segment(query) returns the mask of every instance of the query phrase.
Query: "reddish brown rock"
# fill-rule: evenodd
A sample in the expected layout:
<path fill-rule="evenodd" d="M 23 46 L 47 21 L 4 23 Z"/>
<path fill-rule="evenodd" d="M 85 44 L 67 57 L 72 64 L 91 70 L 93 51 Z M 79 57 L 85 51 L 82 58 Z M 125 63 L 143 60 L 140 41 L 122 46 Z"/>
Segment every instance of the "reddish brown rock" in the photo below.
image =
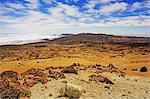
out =
<path fill-rule="evenodd" d="M 25 72 L 21 74 L 24 78 L 24 83 L 22 84 L 26 87 L 32 87 L 39 82 L 41 82 L 43 84 L 47 83 L 48 81 L 47 77 L 45 73 L 44 74 L 42 69 L 37 69 L 31 68 L 33 69 L 30 69 Z"/>
<path fill-rule="evenodd" d="M 57 80 L 57 79 L 61 79 L 66 78 L 64 74 L 61 72 L 60 73 L 58 72 L 49 70 L 49 74 L 48 77 L 50 77 Z"/>
<path fill-rule="evenodd" d="M 24 81 L 23 85 L 28 88 L 28 87 L 32 87 L 36 84 L 38 83 L 38 82 L 32 79 L 24 79 Z"/>
<path fill-rule="evenodd" d="M 105 72 L 116 73 L 120 76 L 124 77 L 125 75 L 125 73 L 121 71 L 112 64 L 107 65 L 109 66 L 104 66 L 98 65 L 100 66 L 96 65 L 96 69 L 97 69 L 95 73 L 99 74 L 100 73 Z"/>
<path fill-rule="evenodd" d="M 12 81 L 13 79 L 13 81 L 17 81 L 19 78 L 19 74 L 17 72 L 11 71 L 4 71 L 4 72 L 0 74 L 0 77 L 3 78 L 8 79 Z"/>
<path fill-rule="evenodd" d="M 105 77 L 101 75 L 95 76 L 97 75 L 92 74 L 94 75 L 90 75 L 89 77 L 89 81 L 102 82 L 103 83 L 110 84 L 114 84 L 112 81 Z"/>
<path fill-rule="evenodd" d="M 43 70 L 37 69 L 31 68 L 33 69 L 30 69 L 23 73 L 21 75 L 26 78 L 27 77 L 28 78 L 30 76 L 37 77 L 35 76 L 42 77 L 46 77 L 46 74 L 43 73 Z"/>
<path fill-rule="evenodd" d="M 65 68 L 60 72 L 65 73 L 69 73 L 78 74 L 77 70 L 75 70 L 73 66 L 70 66 Z"/>
<path fill-rule="evenodd" d="M 20 83 L 18 82 L 13 82 L 9 81 L 6 79 L 1 78 L 0 81 L 0 99 L 18 99 L 20 92 L 19 88 L 20 90 Z"/>
<path fill-rule="evenodd" d="M 118 68 L 114 67 L 114 65 L 113 64 L 109 64 L 107 67 L 107 71 L 112 72 L 118 72 L 119 71 Z"/>

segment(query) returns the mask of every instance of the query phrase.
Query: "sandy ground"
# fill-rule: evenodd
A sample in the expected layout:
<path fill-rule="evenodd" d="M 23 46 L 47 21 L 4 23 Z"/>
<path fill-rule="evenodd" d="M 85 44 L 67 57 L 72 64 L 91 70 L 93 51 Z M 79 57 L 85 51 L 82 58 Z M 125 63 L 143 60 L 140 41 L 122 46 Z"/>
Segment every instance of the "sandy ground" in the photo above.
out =
<path fill-rule="evenodd" d="M 114 85 L 112 85 L 101 83 L 89 82 L 87 79 L 87 75 L 88 77 L 89 73 L 85 74 L 85 71 L 84 73 L 80 73 L 79 75 L 72 74 L 66 75 L 68 79 L 64 79 L 70 83 L 76 85 L 82 89 L 86 89 L 86 93 L 83 93 L 80 99 L 149 99 L 150 97 L 150 79 L 148 79 L 144 77 L 131 76 L 127 76 L 124 78 L 118 77 L 118 75 L 109 73 L 105 73 L 101 74 L 104 75 L 110 79 L 114 82 Z M 31 88 L 32 94 L 32 95 L 31 99 L 67 99 L 65 98 L 58 98 L 60 88 L 64 86 L 61 82 L 64 80 L 62 79 L 60 80 L 53 80 L 44 85 L 40 84 L 38 84 Z M 48 96 L 51 94 L 52 94 L 52 96 Z"/>

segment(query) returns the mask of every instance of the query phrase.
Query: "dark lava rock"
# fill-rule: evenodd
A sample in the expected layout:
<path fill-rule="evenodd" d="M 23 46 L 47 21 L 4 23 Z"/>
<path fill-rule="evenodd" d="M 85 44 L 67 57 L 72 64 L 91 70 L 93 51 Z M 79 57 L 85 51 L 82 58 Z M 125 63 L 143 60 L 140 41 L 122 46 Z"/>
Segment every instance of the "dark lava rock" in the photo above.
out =
<path fill-rule="evenodd" d="M 75 70 L 73 66 L 70 66 L 65 68 L 60 72 L 65 73 L 71 73 L 78 74 L 77 70 Z"/>
<path fill-rule="evenodd" d="M 16 81 L 19 79 L 19 74 L 17 72 L 11 71 L 4 71 L 4 72 L 0 74 L 0 77 L 3 78 L 4 78 Z"/>
<path fill-rule="evenodd" d="M 114 65 L 113 64 L 109 64 L 107 67 L 107 70 L 110 72 L 119 72 L 118 68 L 114 67 Z"/>
<path fill-rule="evenodd" d="M 89 76 L 89 81 L 102 82 L 103 83 L 110 84 L 114 84 L 112 81 L 105 77 L 101 75 L 96 76 L 96 75 L 93 74 Z"/>
<path fill-rule="evenodd" d="M 64 74 L 61 72 L 60 73 L 58 72 L 49 70 L 49 74 L 48 77 L 52 78 L 58 80 L 56 79 L 61 79 L 66 78 Z"/>
<path fill-rule="evenodd" d="M 25 72 L 21 74 L 24 78 L 24 83 L 22 84 L 26 87 L 31 87 L 38 83 L 38 82 L 42 82 L 40 83 L 44 84 L 48 82 L 48 80 L 46 77 L 48 76 L 44 73 L 43 74 L 43 70 L 39 69 L 35 69 L 33 68 L 31 69 L 30 69 Z"/>
<path fill-rule="evenodd" d="M 106 86 L 103 88 L 110 89 L 110 87 L 108 86 Z"/>
<path fill-rule="evenodd" d="M 20 75 L 22 75 L 24 77 L 28 76 L 27 77 L 30 75 L 34 76 L 34 77 L 38 76 L 39 77 L 46 77 L 46 74 L 43 73 L 43 70 L 37 69 L 31 68 L 33 69 L 30 69 Z"/>
<path fill-rule="evenodd" d="M 18 99 L 20 94 L 20 88 L 21 88 L 20 84 L 18 80 L 19 80 L 19 74 L 17 72 L 11 71 L 4 71 L 4 72 L 0 74 L 0 99 Z"/>
<path fill-rule="evenodd" d="M 123 77 L 125 76 L 125 73 L 121 71 L 112 64 L 110 64 L 107 66 L 97 65 L 96 63 L 96 65 L 92 67 L 96 68 L 96 72 L 94 72 L 98 74 L 104 72 L 116 73 Z"/>
<path fill-rule="evenodd" d="M 147 68 L 145 66 L 141 68 L 140 71 L 141 72 L 147 72 Z"/>
<path fill-rule="evenodd" d="M 6 79 L 1 78 L 0 81 L 0 99 L 18 99 L 19 98 L 20 90 L 20 83 L 18 82 L 13 82 L 9 81 Z"/>

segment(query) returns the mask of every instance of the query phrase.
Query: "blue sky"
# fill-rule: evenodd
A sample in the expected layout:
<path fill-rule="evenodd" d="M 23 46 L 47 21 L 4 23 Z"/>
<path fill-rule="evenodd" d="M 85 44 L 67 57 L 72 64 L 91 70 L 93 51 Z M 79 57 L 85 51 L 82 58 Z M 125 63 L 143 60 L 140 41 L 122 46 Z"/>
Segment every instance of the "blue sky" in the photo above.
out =
<path fill-rule="evenodd" d="M 59 33 L 57 34 L 64 33 L 79 33 L 84 32 L 103 33 L 119 35 L 125 35 L 146 36 L 150 36 L 150 0 L 0 0 L 0 33 L 17 33 L 40 34 L 52 34 Z"/>

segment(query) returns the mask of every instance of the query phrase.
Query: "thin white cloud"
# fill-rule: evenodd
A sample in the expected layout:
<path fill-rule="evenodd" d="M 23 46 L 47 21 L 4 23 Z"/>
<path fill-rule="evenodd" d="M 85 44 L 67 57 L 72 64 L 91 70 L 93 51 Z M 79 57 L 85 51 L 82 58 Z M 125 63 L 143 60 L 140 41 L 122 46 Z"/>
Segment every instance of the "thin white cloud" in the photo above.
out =
<path fill-rule="evenodd" d="M 43 2 L 48 5 L 51 5 L 49 4 L 54 5 L 58 3 L 57 0 L 40 0 Z"/>
<path fill-rule="evenodd" d="M 62 10 L 63 9 L 65 13 L 69 16 L 78 16 L 80 12 L 79 11 L 78 7 L 74 6 L 71 6 L 63 4 L 60 3 L 59 6 Z"/>
<path fill-rule="evenodd" d="M 75 17 L 79 17 L 81 14 L 81 12 L 80 12 L 78 7 L 74 6 L 70 6 L 66 4 L 58 3 L 59 4 L 55 7 L 49 8 L 49 10 L 50 14 L 51 14 L 55 17 L 61 17 L 61 18 L 66 15 L 68 16 Z"/>
<path fill-rule="evenodd" d="M 130 11 L 134 11 L 138 9 L 142 8 L 142 3 L 136 2 L 132 4 L 131 7 Z"/>
<path fill-rule="evenodd" d="M 22 9 L 27 8 L 22 4 L 16 3 L 12 3 L 8 2 L 10 3 L 6 3 L 7 6 L 15 9 Z"/>
<path fill-rule="evenodd" d="M 14 30 L 18 30 L 22 31 L 26 33 L 48 33 L 52 31 L 55 31 L 63 29 L 70 29 L 79 28 L 77 29 L 83 28 L 104 27 L 121 26 L 150 26 L 150 17 L 148 16 L 142 15 L 144 16 L 138 16 L 124 17 L 120 18 L 116 17 L 112 17 L 108 18 L 109 20 L 105 22 L 101 21 L 102 22 L 92 23 L 87 23 L 84 21 L 89 20 L 93 21 L 94 19 L 90 17 L 88 19 L 88 17 L 83 19 L 82 17 L 78 20 L 74 20 L 69 18 L 70 17 L 65 16 L 64 18 L 67 18 L 71 21 L 66 21 L 66 19 L 63 20 L 56 17 L 36 11 L 28 11 L 28 15 L 30 16 L 26 16 L 19 18 L 13 19 L 15 18 L 9 17 L 2 17 L 4 18 L 0 19 L 0 22 L 4 22 L 7 23 L 8 27 L 10 27 L 14 29 Z"/>
<path fill-rule="evenodd" d="M 39 5 L 39 0 L 24 0 L 30 3 L 26 4 L 28 8 L 33 9 L 37 9 L 38 8 L 40 4 Z"/>
<path fill-rule="evenodd" d="M 103 4 L 104 4 L 112 2 L 118 1 L 118 2 L 122 0 L 96 0 Z"/>
<path fill-rule="evenodd" d="M 129 5 L 128 10 L 128 11 L 133 12 L 136 10 L 138 10 L 146 8 L 150 8 L 150 0 L 144 0 L 141 2 L 136 2 L 131 5 Z"/>
<path fill-rule="evenodd" d="M 101 7 L 103 8 L 99 8 L 101 9 L 99 10 L 101 14 L 110 14 L 115 12 L 119 12 L 123 11 L 127 9 L 128 4 L 123 2 L 120 3 L 116 2 L 118 3 L 114 3 Z"/>
<path fill-rule="evenodd" d="M 0 14 L 4 14 L 8 12 L 14 12 L 15 10 L 11 8 L 6 7 L 2 5 L 0 5 Z"/>
<path fill-rule="evenodd" d="M 81 0 L 65 0 L 67 3 L 72 2 L 79 2 Z"/>
<path fill-rule="evenodd" d="M 139 16 L 132 16 L 119 18 L 115 17 L 110 17 L 107 22 L 109 24 L 112 26 L 150 26 L 150 16 L 141 15 Z"/>
<path fill-rule="evenodd" d="M 103 5 L 108 4 L 112 2 L 118 2 L 123 0 L 88 0 L 87 5 L 86 3 L 85 8 L 92 9 L 97 5 L 99 4 Z"/>
<path fill-rule="evenodd" d="M 150 0 L 145 0 L 147 1 L 143 2 L 144 3 L 144 7 L 149 8 L 150 8 Z"/>

